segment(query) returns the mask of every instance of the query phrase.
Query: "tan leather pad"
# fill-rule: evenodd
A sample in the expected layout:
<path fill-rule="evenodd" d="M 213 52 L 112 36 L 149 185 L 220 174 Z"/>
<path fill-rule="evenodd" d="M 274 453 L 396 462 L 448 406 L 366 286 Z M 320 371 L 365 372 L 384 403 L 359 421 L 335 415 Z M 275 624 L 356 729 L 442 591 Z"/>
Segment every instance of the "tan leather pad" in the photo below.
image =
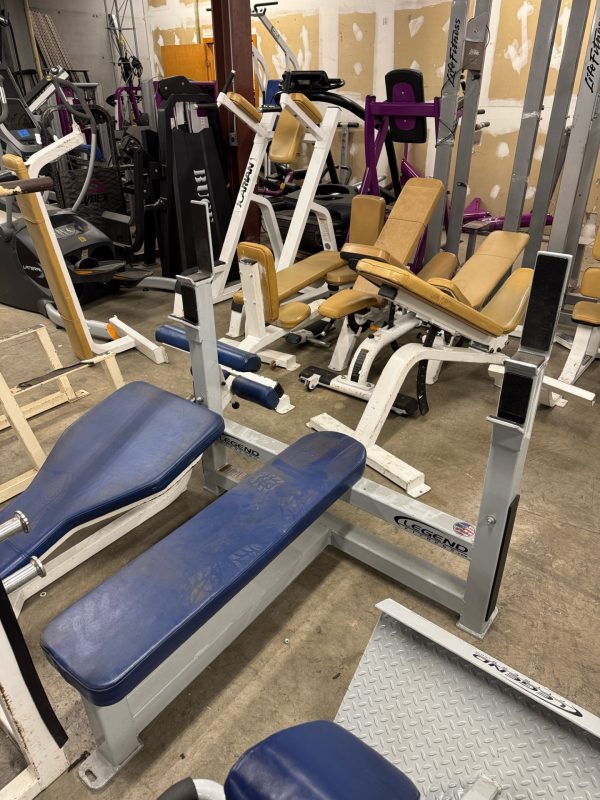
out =
<path fill-rule="evenodd" d="M 370 258 L 390 263 L 392 256 L 388 251 L 374 245 L 370 245 L 349 241 L 342 246 L 341 255 L 348 261 L 355 261 L 364 258 Z"/>
<path fill-rule="evenodd" d="M 381 308 L 388 302 L 378 295 L 378 287 L 362 278 L 363 289 L 358 280 L 353 288 L 344 289 L 328 297 L 319 307 L 319 315 L 331 319 L 341 319 L 352 313 L 358 312 L 362 309 L 374 307 Z"/>
<path fill-rule="evenodd" d="M 317 106 L 303 94 L 298 92 L 294 92 L 289 95 L 290 97 L 296 104 L 315 124 L 320 125 L 323 119 L 323 116 Z"/>
<path fill-rule="evenodd" d="M 482 314 L 497 323 L 502 329 L 503 333 L 508 333 L 514 330 L 523 320 L 526 310 L 533 278 L 533 270 L 528 268 L 519 268 L 512 273 L 489 302 L 482 308 Z"/>
<path fill-rule="evenodd" d="M 581 294 L 591 297 L 600 299 L 600 268 L 593 267 L 585 270 L 581 283 Z"/>
<path fill-rule="evenodd" d="M 410 271 L 377 261 L 363 260 L 358 265 L 358 272 L 377 284 L 389 284 L 402 290 L 403 294 L 409 294 L 451 315 L 478 330 L 492 336 L 499 336 L 513 330 L 525 310 L 533 273 L 532 270 L 517 270 L 509 278 L 485 310 L 485 314 L 467 306 L 414 275 Z M 504 298 L 498 296 L 504 293 Z"/>
<path fill-rule="evenodd" d="M 463 294 L 474 308 L 479 308 L 494 290 L 512 266 L 527 244 L 529 237 L 526 233 L 502 231 L 495 231 L 485 238 L 483 242 L 472 257 L 468 259 L 453 279 L 455 285 Z"/>
<path fill-rule="evenodd" d="M 297 301 L 288 303 L 280 307 L 279 316 L 277 323 L 280 327 L 288 329 L 294 328 L 310 316 L 310 306 L 302 302 Z"/>
<path fill-rule="evenodd" d="M 386 202 L 381 196 L 357 195 L 352 200 L 349 232 L 348 237 L 348 242 L 370 245 L 374 244 L 384 225 Z"/>
<path fill-rule="evenodd" d="M 429 278 L 429 283 L 442 291 L 467 305 L 471 305 L 468 299 L 456 285 L 452 280 L 443 278 L 434 278 Z"/>
<path fill-rule="evenodd" d="M 595 326 L 600 326 L 600 303 L 589 301 L 580 301 L 573 307 L 572 318 L 574 322 Z"/>
<path fill-rule="evenodd" d="M 391 255 L 390 263 L 401 265 L 409 263 L 434 211 L 444 194 L 444 185 L 440 180 L 429 178 L 411 178 L 406 183 L 394 205 L 390 214 L 376 242 L 376 246 L 388 251 Z"/>
<path fill-rule="evenodd" d="M 349 266 L 347 265 L 327 273 L 326 278 L 327 283 L 333 286 L 341 286 L 354 283 L 357 276 L 356 271 Z"/>
<path fill-rule="evenodd" d="M 262 116 L 258 109 L 251 104 L 247 99 L 240 94 L 235 92 L 228 92 L 227 95 L 228 99 L 236 105 L 245 113 L 257 122 L 261 122 Z"/>
<path fill-rule="evenodd" d="M 239 242 L 237 249 L 238 259 L 248 259 L 257 263 L 259 267 L 263 300 L 265 322 L 270 323 L 276 321 L 279 315 L 279 301 L 277 291 L 277 281 L 273 255 L 269 248 L 262 244 L 247 242 Z M 234 297 L 234 302 L 243 302 L 243 294 L 241 300 L 237 300 L 237 296 L 242 293 L 238 292 Z"/>
<path fill-rule="evenodd" d="M 448 279 L 453 276 L 458 266 L 458 260 L 455 254 L 441 250 L 426 263 L 417 275 L 423 280 L 428 280 L 435 277 Z"/>
<path fill-rule="evenodd" d="M 293 115 L 289 109 L 284 109 L 279 116 L 269 151 L 269 157 L 272 162 L 279 164 L 291 164 L 295 160 L 306 130 L 303 124 Z"/>
<path fill-rule="evenodd" d="M 292 266 L 276 272 L 278 297 L 281 302 L 296 294 L 302 289 L 318 281 L 323 281 L 328 273 L 345 264 L 338 251 L 320 251 L 296 263 Z"/>

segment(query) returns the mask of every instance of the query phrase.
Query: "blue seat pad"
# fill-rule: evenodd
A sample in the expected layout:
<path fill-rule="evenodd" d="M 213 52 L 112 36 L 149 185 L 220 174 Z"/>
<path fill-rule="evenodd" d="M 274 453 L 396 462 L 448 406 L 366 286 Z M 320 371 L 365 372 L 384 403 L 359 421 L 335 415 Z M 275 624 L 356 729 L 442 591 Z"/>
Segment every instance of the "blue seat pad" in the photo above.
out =
<path fill-rule="evenodd" d="M 258 372 L 261 367 L 261 359 L 258 355 L 226 343 L 217 341 L 218 362 L 223 366 L 242 372 Z M 155 338 L 159 342 L 186 352 L 190 351 L 189 341 L 184 330 L 174 325 L 166 324 L 156 329 Z"/>
<path fill-rule="evenodd" d="M 364 473 L 365 450 L 359 442 L 335 431 L 308 434 L 214 502 L 59 615 L 47 626 L 42 637 L 42 646 L 55 668 L 85 697 L 97 706 L 110 705 L 122 699 L 232 598 L 333 503 Z"/>
<path fill-rule="evenodd" d="M 163 490 L 216 440 L 225 429 L 221 416 L 159 388 L 143 382 L 132 382 L 120 388 L 78 419 L 63 432 L 29 487 L 0 512 L 0 522 L 6 521 L 19 508 L 30 522 L 30 533 L 16 535 L 0 544 L 0 577 L 4 578 L 27 563 L 32 556 L 41 556 L 73 528 L 148 497 Z"/>
<path fill-rule="evenodd" d="M 411 780 L 372 748 L 335 723 L 327 721 L 315 721 L 292 727 L 274 734 L 245 752 L 231 769 L 224 786 L 226 800 L 418 800 L 420 793 Z"/>

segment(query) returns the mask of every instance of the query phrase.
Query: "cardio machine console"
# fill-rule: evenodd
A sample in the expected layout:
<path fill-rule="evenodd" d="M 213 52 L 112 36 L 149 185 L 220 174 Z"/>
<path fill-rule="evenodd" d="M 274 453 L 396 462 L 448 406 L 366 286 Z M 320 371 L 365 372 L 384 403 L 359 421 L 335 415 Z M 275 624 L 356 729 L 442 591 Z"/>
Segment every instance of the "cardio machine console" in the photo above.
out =
<path fill-rule="evenodd" d="M 7 67 L 0 65 L 0 77 L 2 78 L 6 97 L 7 113 L 6 119 L 0 126 L 0 138 L 6 149 L 19 154 L 28 154 L 36 151 L 40 148 L 39 129 L 37 123 L 24 101 L 11 72 Z"/>

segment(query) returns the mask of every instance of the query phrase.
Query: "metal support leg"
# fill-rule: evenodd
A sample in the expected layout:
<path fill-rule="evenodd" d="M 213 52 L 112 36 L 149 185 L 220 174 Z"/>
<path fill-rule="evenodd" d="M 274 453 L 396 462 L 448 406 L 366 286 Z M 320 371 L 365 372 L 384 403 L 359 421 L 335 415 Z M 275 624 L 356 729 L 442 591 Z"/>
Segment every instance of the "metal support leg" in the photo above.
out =
<path fill-rule="evenodd" d="M 107 784 L 112 778 L 143 746 L 138 736 L 138 731 L 128 706 L 127 698 L 112 706 L 96 707 L 82 697 L 83 704 L 98 748 L 80 764 L 78 771 L 79 776 L 85 785 L 92 789 L 98 790 Z"/>

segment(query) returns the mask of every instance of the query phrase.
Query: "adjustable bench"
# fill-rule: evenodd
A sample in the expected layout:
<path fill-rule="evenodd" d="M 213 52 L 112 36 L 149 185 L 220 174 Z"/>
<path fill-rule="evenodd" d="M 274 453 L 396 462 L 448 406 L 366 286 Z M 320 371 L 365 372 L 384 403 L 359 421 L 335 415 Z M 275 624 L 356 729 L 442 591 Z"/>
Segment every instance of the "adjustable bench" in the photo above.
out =
<path fill-rule="evenodd" d="M 0 543 L 0 575 L 7 590 L 16 592 L 11 598 L 17 614 L 26 599 L 167 506 L 186 489 L 193 466 L 224 430 L 223 418 L 203 407 L 144 382 L 132 382 L 120 388 L 69 426 L 61 435 L 29 487 L 0 511 L 0 524 L 11 518 L 18 509 L 27 517 L 30 532 L 20 534 Z M 103 527 L 52 559 L 51 554 L 77 532 L 103 521 Z M 39 576 L 20 588 L 22 574 L 34 575 L 38 570 Z"/>
<path fill-rule="evenodd" d="M 431 379 L 427 372 L 427 361 L 441 362 L 456 361 L 470 363 L 502 364 L 506 358 L 502 351 L 508 340 L 508 335 L 523 321 L 535 271 L 523 267 L 512 272 L 490 301 L 479 310 L 453 296 L 446 287 L 452 281 L 445 281 L 444 290 L 422 280 L 405 268 L 371 259 L 364 259 L 357 264 L 357 271 L 374 284 L 381 286 L 381 293 L 392 302 L 430 325 L 425 343 L 410 343 L 401 347 L 390 357 L 377 382 L 370 392 L 367 407 L 354 431 L 325 413 L 312 418 L 308 425 L 317 430 L 335 430 L 356 436 L 368 449 L 368 463 L 414 497 L 429 491 L 423 473 L 377 446 L 376 442 L 387 418 L 395 404 L 407 376 L 415 365 L 420 364 L 417 376 L 417 406 L 423 415 L 427 412 L 426 383 L 438 377 L 436 371 Z M 450 343 L 435 341 L 439 329 L 451 335 Z M 525 246 L 528 236 L 520 234 L 511 235 L 526 238 L 516 242 L 515 248 Z M 474 344 L 473 348 L 460 347 L 460 337 Z M 480 289 L 477 297 L 485 297 L 485 290 Z M 504 269 L 507 261 L 497 256 Z M 495 237 L 493 232 L 485 242 Z"/>
<path fill-rule="evenodd" d="M 80 775 L 86 784 L 97 789 L 104 785 L 141 747 L 138 734 L 330 543 L 330 531 L 326 524 L 311 525 L 362 476 L 365 464 L 364 446 L 349 437 L 331 432 L 305 436 L 133 561 L 54 619 L 44 631 L 41 644 L 48 658 L 65 679 L 80 692 L 99 748 L 80 766 Z"/>
<path fill-rule="evenodd" d="M 221 342 L 217 342 L 217 354 L 219 364 L 222 368 L 224 390 L 223 395 L 223 408 L 229 403 L 232 395 L 275 411 L 281 414 L 287 413 L 294 408 L 280 383 L 266 377 L 248 373 L 257 373 L 261 366 L 261 358 L 257 355 Z M 155 336 L 157 341 L 175 349 L 190 353 L 190 344 L 185 331 L 181 328 L 170 324 L 165 324 L 156 329 Z"/>
<path fill-rule="evenodd" d="M 390 319 L 388 299 L 380 296 L 378 287 L 356 273 L 356 266 L 360 259 L 368 257 L 386 261 L 407 269 L 422 245 L 429 221 L 444 194 L 444 187 L 441 181 L 428 178 L 411 178 L 405 185 L 379 235 L 372 245 L 351 239 L 342 249 L 341 254 L 346 262 L 344 282 L 348 283 L 351 275 L 353 286 L 341 290 L 324 300 L 318 307 L 319 316 L 329 320 L 344 320 L 328 368 L 309 367 L 300 374 L 300 380 L 311 379 L 310 389 L 320 385 L 335 389 L 337 374 L 347 367 L 355 344 L 366 328 L 375 327 L 379 329 L 367 339 L 373 353 L 360 357 L 358 365 L 356 353 L 349 371 L 350 375 L 361 373 L 361 383 L 368 383 L 368 373 L 373 360 L 382 348 L 419 324 L 413 317 L 404 314 L 398 319 Z M 423 281 L 431 277 L 449 277 L 454 274 L 458 261 L 453 253 L 439 252 L 418 272 Z M 344 271 L 340 270 L 327 276 L 328 283 L 335 284 L 337 274 L 343 275 Z M 359 321 L 355 317 L 356 313 L 365 318 Z"/>

